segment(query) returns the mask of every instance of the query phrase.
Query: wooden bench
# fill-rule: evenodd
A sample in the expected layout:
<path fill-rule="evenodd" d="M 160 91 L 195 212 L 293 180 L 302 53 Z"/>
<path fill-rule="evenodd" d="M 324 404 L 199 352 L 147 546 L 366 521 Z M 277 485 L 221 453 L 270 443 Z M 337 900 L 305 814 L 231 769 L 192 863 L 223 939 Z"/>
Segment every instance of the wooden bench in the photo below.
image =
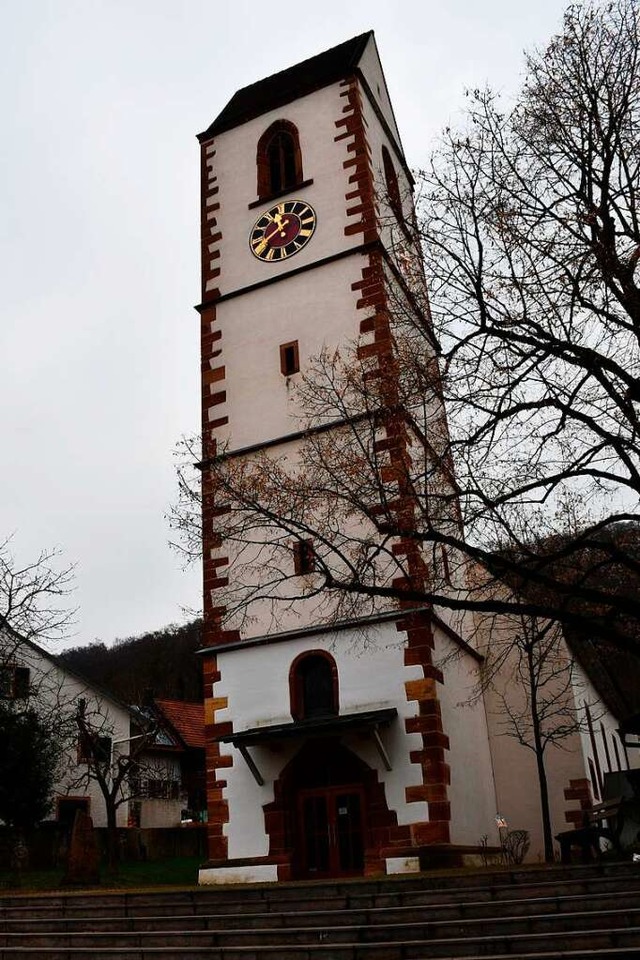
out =
<path fill-rule="evenodd" d="M 571 863 L 571 849 L 575 847 L 580 849 L 582 862 L 588 862 L 602 856 L 601 840 L 607 840 L 618 853 L 622 854 L 622 847 L 620 841 L 625 819 L 625 798 L 620 796 L 596 805 L 584 812 L 583 825 L 574 829 L 561 832 L 554 837 L 560 845 L 561 863 Z"/>

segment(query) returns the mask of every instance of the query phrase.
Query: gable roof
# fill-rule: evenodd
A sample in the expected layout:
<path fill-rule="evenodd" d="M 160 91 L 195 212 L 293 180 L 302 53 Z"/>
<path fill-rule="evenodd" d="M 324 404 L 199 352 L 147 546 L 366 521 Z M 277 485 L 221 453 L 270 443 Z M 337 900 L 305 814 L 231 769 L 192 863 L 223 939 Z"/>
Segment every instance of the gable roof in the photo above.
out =
<path fill-rule="evenodd" d="M 187 747 L 205 749 L 204 715 L 204 704 L 200 702 L 189 702 L 173 700 L 156 699 L 154 702 L 157 708 Z"/>
<path fill-rule="evenodd" d="M 228 130 L 260 115 L 337 81 L 349 75 L 357 65 L 373 32 L 368 31 L 295 65 L 237 91 L 206 131 L 197 136 L 201 142 L 215 135 Z"/>
<path fill-rule="evenodd" d="M 131 706 L 127 704 L 105 687 L 88 678 L 80 672 L 69 667 L 60 656 L 52 653 L 34 641 L 23 636 L 7 623 L 4 623 L 0 629 L 0 647 L 2 647 L 3 637 L 11 637 L 14 645 L 14 651 L 19 651 L 21 647 L 26 647 L 43 659 L 49 661 L 56 669 L 77 681 L 88 690 L 92 691 L 101 698 L 109 701 L 117 707 L 133 717 L 134 712 Z M 17 659 L 21 656 L 18 652 Z"/>

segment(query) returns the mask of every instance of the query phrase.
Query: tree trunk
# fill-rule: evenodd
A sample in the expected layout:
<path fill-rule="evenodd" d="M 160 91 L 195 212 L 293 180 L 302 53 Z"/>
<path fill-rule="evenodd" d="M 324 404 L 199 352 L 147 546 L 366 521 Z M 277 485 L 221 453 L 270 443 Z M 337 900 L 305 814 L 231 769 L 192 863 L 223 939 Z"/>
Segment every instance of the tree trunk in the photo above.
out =
<path fill-rule="evenodd" d="M 118 834 L 116 814 L 116 808 L 112 802 L 110 797 L 105 797 L 105 801 L 107 817 L 107 867 L 108 873 L 112 876 L 117 875 L 119 864 L 119 851 Z"/>
<path fill-rule="evenodd" d="M 547 776 L 544 761 L 544 745 L 542 740 L 538 710 L 537 695 L 536 673 L 534 661 L 533 647 L 529 646 L 527 650 L 527 659 L 529 675 L 531 702 L 531 714 L 540 800 L 545 863 L 554 863 L 554 853 Z"/>
<path fill-rule="evenodd" d="M 555 859 L 554 852 L 548 789 L 546 773 L 544 762 L 544 755 L 543 748 L 536 737 L 536 758 L 542 821 L 545 863 L 553 863 Z"/>

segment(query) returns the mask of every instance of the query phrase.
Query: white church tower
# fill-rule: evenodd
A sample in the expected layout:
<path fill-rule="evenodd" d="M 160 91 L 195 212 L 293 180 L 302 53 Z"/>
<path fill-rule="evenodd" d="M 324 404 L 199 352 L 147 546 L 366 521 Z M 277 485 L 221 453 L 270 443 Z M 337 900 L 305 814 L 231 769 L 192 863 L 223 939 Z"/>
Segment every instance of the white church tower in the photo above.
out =
<path fill-rule="evenodd" d="M 259 615 L 229 624 L 220 598 L 234 579 L 234 547 L 224 540 L 224 515 L 207 484 L 208 464 L 219 453 L 242 460 L 266 449 L 295 453 L 300 437 L 291 416 L 291 385 L 323 348 L 354 342 L 382 367 L 389 347 L 389 275 L 405 284 L 413 225 L 412 184 L 372 31 L 239 91 L 200 137 L 202 161 L 202 363 L 205 674 L 209 859 L 199 874 L 202 883 L 407 873 L 440 862 L 459 863 L 487 835 L 494 841 L 496 802 L 483 703 L 459 708 L 476 678 L 480 657 L 429 610 L 401 606 L 367 618 L 367 646 L 363 648 L 356 619 L 319 623 L 302 603 L 294 620 L 284 609 L 280 619 Z M 417 584 L 427 573 L 413 543 L 397 543 Z M 291 566 L 301 578 L 312 559 L 307 542 L 292 544 Z M 389 221 L 408 239 L 401 263 L 391 246 Z M 437 665 L 441 657 L 454 651 L 445 677 Z M 398 450 L 403 440 L 387 431 L 389 450 Z"/>

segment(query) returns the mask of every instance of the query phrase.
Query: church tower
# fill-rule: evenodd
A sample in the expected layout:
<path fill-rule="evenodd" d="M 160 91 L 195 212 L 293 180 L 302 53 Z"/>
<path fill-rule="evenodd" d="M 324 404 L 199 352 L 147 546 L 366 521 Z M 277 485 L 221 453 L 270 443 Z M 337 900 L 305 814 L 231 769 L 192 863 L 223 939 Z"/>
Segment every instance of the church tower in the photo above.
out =
<path fill-rule="evenodd" d="M 295 460 L 307 431 L 295 419 L 295 385 L 321 353 L 357 344 L 358 355 L 379 372 L 390 369 L 390 283 L 410 297 L 420 255 L 413 245 L 412 184 L 373 35 L 371 31 L 237 92 L 207 130 L 200 135 L 202 183 L 202 300 L 201 304 L 203 473 L 204 647 L 209 859 L 199 874 L 203 883 L 383 874 L 412 871 L 441 861 L 457 862 L 493 829 L 496 805 L 483 705 L 458 708 L 478 670 L 479 656 L 430 610 L 398 604 L 357 616 L 322 619 L 309 601 L 254 602 L 250 610 L 229 609 L 228 597 L 242 591 L 237 576 L 241 547 L 225 526 L 228 510 L 211 480 L 211 465 L 222 456 L 240 468 L 265 452 Z M 313 574 L 313 543 L 291 536 L 290 562 L 293 583 Z M 393 544 L 414 584 L 429 574 L 411 538 Z M 393 472 L 394 459 L 407 455 L 401 426 L 388 422 L 379 442 Z M 400 497 L 401 509 L 410 515 L 412 506 Z M 450 663 L 444 678 L 439 661 Z"/>

